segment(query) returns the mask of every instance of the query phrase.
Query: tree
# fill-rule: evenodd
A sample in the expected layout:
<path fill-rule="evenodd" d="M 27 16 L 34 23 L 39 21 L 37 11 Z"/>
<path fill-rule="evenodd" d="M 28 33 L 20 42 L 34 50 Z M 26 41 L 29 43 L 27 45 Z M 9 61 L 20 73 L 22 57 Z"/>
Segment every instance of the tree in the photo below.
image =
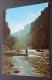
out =
<path fill-rule="evenodd" d="M 32 42 L 31 46 L 34 48 L 49 48 L 49 7 L 45 8 L 41 13 L 41 14 L 36 20 L 31 23 L 31 33 L 32 41 L 31 44 Z"/>
<path fill-rule="evenodd" d="M 13 49 L 13 45 L 14 47 L 17 41 L 17 38 L 13 36 L 9 36 L 6 41 L 6 45 L 11 49 Z"/>
<path fill-rule="evenodd" d="M 5 43 L 5 41 L 10 34 L 10 30 L 8 26 L 8 22 L 5 21 L 6 15 L 6 10 L 3 10 L 3 43 Z"/>

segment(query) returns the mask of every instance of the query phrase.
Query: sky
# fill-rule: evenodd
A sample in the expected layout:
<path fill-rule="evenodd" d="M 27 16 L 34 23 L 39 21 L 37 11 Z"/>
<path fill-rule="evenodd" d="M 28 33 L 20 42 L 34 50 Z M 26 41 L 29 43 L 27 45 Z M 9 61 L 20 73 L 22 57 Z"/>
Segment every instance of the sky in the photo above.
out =
<path fill-rule="evenodd" d="M 39 4 L 31 5 L 21 7 L 11 8 L 6 10 L 6 20 L 8 23 L 8 25 L 10 29 L 11 33 L 15 33 L 16 32 L 24 29 L 25 25 L 29 24 L 34 21 L 35 21 L 36 18 L 40 15 L 41 15 L 41 11 L 46 7 L 48 6 L 48 3 L 43 3 Z"/>

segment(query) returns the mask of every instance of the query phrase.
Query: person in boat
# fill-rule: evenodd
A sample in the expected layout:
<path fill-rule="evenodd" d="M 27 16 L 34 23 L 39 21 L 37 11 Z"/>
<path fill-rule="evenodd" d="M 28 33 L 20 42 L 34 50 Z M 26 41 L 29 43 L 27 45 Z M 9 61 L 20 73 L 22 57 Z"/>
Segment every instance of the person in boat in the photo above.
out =
<path fill-rule="evenodd" d="M 26 55 L 28 55 L 28 49 L 27 48 L 25 49 Z"/>

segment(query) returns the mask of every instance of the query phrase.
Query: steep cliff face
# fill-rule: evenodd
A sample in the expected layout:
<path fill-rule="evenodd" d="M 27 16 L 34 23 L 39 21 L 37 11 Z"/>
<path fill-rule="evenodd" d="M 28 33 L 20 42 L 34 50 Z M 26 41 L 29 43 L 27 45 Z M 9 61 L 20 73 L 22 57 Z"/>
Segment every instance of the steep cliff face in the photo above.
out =
<path fill-rule="evenodd" d="M 31 24 L 31 29 L 32 43 L 32 47 L 35 48 L 49 48 L 49 7 L 45 8 L 42 12 L 41 10 L 41 15 L 33 22 Z"/>
<path fill-rule="evenodd" d="M 8 22 L 5 21 L 6 15 L 6 10 L 3 10 L 3 41 L 4 43 L 6 39 L 10 34 L 10 30 L 8 26 Z"/>

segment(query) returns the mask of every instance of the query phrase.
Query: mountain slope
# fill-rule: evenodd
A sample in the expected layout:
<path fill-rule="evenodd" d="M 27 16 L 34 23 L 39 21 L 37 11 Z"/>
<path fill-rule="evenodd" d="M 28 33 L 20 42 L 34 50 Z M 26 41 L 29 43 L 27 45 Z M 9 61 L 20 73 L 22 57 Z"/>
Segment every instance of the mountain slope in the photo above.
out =
<path fill-rule="evenodd" d="M 13 35 L 12 33 L 13 36 L 18 37 L 19 40 L 17 45 L 22 49 L 25 49 L 27 47 L 26 42 L 26 36 L 29 32 L 30 30 L 31 24 L 26 24 L 28 25 L 25 25 L 24 29 L 14 33 Z"/>
<path fill-rule="evenodd" d="M 31 26 L 32 25 L 28 24 L 26 25 L 25 25 L 24 29 L 14 33 L 14 34 L 11 35 L 18 37 L 19 38 L 21 38 L 22 36 L 26 36 L 26 35 L 29 31 Z"/>

